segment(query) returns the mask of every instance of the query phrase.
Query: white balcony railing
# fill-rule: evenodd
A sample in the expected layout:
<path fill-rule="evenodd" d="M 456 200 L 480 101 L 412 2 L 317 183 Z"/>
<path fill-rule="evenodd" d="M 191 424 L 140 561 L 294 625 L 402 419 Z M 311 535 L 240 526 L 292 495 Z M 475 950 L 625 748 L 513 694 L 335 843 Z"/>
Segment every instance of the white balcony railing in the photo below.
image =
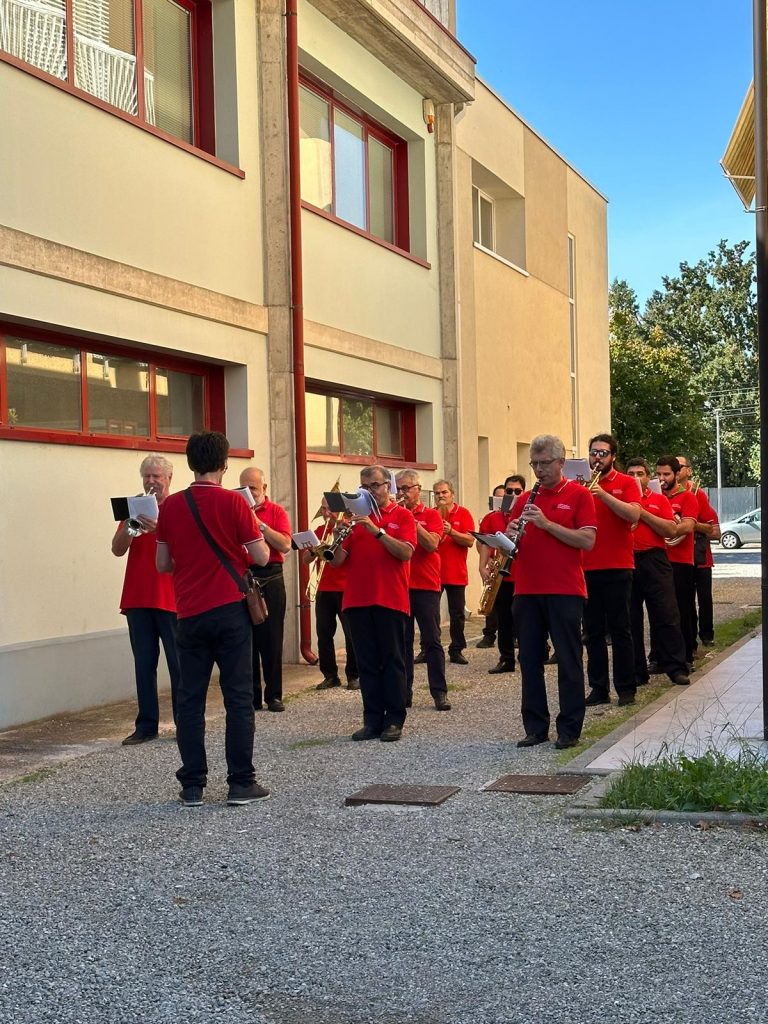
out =
<path fill-rule="evenodd" d="M 0 49 L 62 80 L 67 79 L 66 32 L 64 11 L 36 0 L 0 0 Z M 81 33 L 74 32 L 74 82 L 76 87 L 113 106 L 134 115 L 139 112 L 136 83 L 136 59 L 134 55 L 117 49 Z M 144 69 L 145 120 L 155 125 L 154 74 Z"/>

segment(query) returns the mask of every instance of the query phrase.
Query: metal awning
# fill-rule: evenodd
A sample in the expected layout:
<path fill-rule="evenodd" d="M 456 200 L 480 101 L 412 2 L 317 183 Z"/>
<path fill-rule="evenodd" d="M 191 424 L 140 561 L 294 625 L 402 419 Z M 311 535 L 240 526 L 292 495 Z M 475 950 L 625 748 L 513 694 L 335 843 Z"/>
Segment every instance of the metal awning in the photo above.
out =
<path fill-rule="evenodd" d="M 750 209 L 755 197 L 755 148 L 754 125 L 754 86 L 752 82 L 748 90 L 725 152 L 720 162 L 723 170 L 741 199 L 746 209 Z"/>

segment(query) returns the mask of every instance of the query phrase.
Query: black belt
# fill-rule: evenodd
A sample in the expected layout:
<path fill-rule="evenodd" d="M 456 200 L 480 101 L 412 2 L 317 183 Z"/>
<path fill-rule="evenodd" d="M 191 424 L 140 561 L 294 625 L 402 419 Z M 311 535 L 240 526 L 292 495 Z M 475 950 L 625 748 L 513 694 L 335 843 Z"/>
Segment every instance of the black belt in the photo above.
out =
<path fill-rule="evenodd" d="M 250 574 L 257 579 L 262 586 L 264 586 L 283 578 L 283 571 L 282 566 L 276 569 L 272 566 L 262 566 L 250 565 L 249 570 Z"/>

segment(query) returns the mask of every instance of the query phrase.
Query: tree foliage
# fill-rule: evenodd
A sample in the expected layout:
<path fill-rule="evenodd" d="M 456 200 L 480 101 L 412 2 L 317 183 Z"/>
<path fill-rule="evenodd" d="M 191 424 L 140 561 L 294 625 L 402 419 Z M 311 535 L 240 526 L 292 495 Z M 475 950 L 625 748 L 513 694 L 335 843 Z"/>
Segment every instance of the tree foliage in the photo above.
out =
<path fill-rule="evenodd" d="M 722 239 L 714 250 L 696 264 L 681 263 L 679 276 L 662 278 L 663 287 L 652 294 L 641 317 L 635 291 L 624 281 L 614 281 L 609 294 L 613 421 L 625 454 L 643 454 L 651 458 L 663 451 L 689 454 L 705 484 L 713 484 L 716 476 L 715 408 L 722 409 L 721 452 L 724 485 L 753 484 L 759 477 L 759 421 L 756 414 L 758 375 L 754 257 L 745 241 L 732 246 Z"/>

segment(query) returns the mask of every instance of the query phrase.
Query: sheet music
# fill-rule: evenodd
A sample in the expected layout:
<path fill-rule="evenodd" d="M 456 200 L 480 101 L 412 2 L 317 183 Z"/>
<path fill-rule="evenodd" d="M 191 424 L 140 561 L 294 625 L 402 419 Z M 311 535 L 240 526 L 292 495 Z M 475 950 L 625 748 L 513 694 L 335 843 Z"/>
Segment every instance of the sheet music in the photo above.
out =
<path fill-rule="evenodd" d="M 128 497 L 127 499 L 129 518 L 136 518 L 142 515 L 150 519 L 156 520 L 159 515 L 159 509 L 156 494 L 149 494 L 133 497 Z"/>
<path fill-rule="evenodd" d="M 649 480 L 648 489 L 651 491 L 658 494 L 663 494 L 663 492 L 660 481 L 656 478 L 652 478 Z"/>
<path fill-rule="evenodd" d="M 512 554 L 515 549 L 510 537 L 504 533 L 499 531 L 493 534 L 486 534 L 470 531 L 471 535 L 479 541 L 487 546 L 501 551 L 506 554 Z"/>
<path fill-rule="evenodd" d="M 592 472 L 587 459 L 566 459 L 564 463 L 563 474 L 566 479 L 580 483 L 589 483 L 592 476 Z"/>
<path fill-rule="evenodd" d="M 239 487 L 233 489 L 235 493 L 240 494 L 246 502 L 250 508 L 254 507 L 256 503 L 254 496 L 248 487 Z"/>
<path fill-rule="evenodd" d="M 321 543 L 315 531 L 310 529 L 306 531 L 302 531 L 292 534 L 292 542 L 294 549 L 303 550 L 307 548 L 315 548 Z"/>

